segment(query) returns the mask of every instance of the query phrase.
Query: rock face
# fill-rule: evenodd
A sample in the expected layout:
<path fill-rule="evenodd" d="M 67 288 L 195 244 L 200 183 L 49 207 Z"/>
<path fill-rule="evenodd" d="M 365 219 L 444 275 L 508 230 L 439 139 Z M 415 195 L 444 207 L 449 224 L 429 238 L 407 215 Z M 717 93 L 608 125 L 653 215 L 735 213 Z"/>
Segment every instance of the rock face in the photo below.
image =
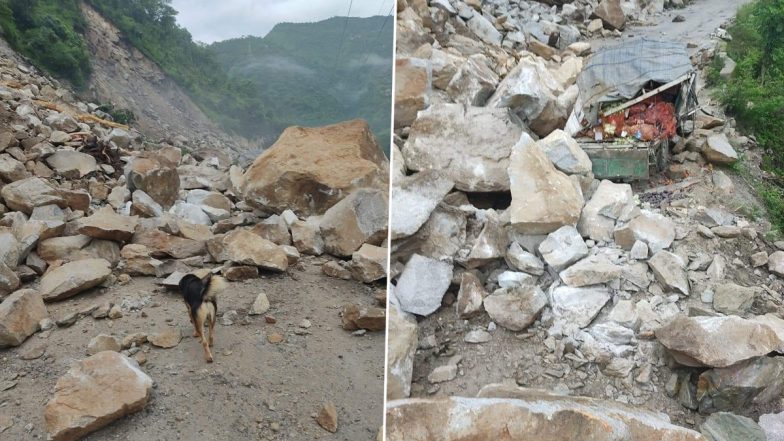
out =
<path fill-rule="evenodd" d="M 48 318 L 48 313 L 41 296 L 38 292 L 28 289 L 23 289 L 13 293 L 0 304 L 0 347 L 17 346 L 21 344 L 39 329 L 39 322 L 44 319 Z"/>
<path fill-rule="evenodd" d="M 445 176 L 444 172 L 435 170 L 425 170 L 411 177 L 395 180 L 390 202 L 390 206 L 395 208 L 391 211 L 390 227 L 391 231 L 391 239 L 394 240 L 413 235 L 424 225 L 437 205 L 453 187 L 454 183 Z"/>
<path fill-rule="evenodd" d="M 486 441 L 510 439 L 548 441 L 577 440 L 613 441 L 618 440 L 653 441 L 705 441 L 699 433 L 670 424 L 666 415 L 638 409 L 612 401 L 550 394 L 546 392 L 527 389 L 510 389 L 505 386 L 491 385 L 485 387 L 478 398 L 465 398 L 459 397 L 398 400 L 387 403 L 387 441 L 436 441 L 465 440 Z"/>
<path fill-rule="evenodd" d="M 128 241 L 132 238 L 138 223 L 138 218 L 118 215 L 114 211 L 111 207 L 106 206 L 88 217 L 79 220 L 77 232 L 93 238 L 124 242 Z"/>
<path fill-rule="evenodd" d="M 490 317 L 501 326 L 512 331 L 520 331 L 525 329 L 534 322 L 548 302 L 546 295 L 537 286 L 518 286 L 511 288 L 500 288 L 484 299 L 484 307 Z"/>
<path fill-rule="evenodd" d="M 414 254 L 408 261 L 399 279 L 395 289 L 395 295 L 402 310 L 409 313 L 426 316 L 431 314 L 439 308 L 443 297 L 450 285 L 453 270 L 451 264 Z"/>
<path fill-rule="evenodd" d="M 136 189 L 144 192 L 165 209 L 171 208 L 177 199 L 180 186 L 180 180 L 177 165 L 162 155 L 150 154 L 143 156 L 138 156 L 128 165 L 127 180 L 129 190 L 132 194 Z"/>
<path fill-rule="evenodd" d="M 481 54 L 476 54 L 471 56 L 462 64 L 449 83 L 446 90 L 449 96 L 457 103 L 473 106 L 483 106 L 487 100 L 494 91 L 499 79 L 496 73 L 488 67 L 488 58 Z"/>
<path fill-rule="evenodd" d="M 496 109 L 484 107 L 465 107 L 460 104 L 434 104 L 422 112 L 412 125 L 409 137 L 402 149 L 402 154 L 408 169 L 414 171 L 421 171 L 431 169 L 442 170 L 459 190 L 476 192 L 509 191 L 509 178 L 507 171 L 512 147 L 522 132 L 520 121 L 505 109 Z"/>
<path fill-rule="evenodd" d="M 373 189 L 359 189 L 327 210 L 320 223 L 320 229 L 324 244 L 325 251 L 335 256 L 351 256 L 353 252 L 360 248 L 363 243 L 369 243 L 373 245 L 380 245 L 387 237 L 388 210 L 387 197 L 382 191 Z"/>
<path fill-rule="evenodd" d="M 48 302 L 65 299 L 88 289 L 95 287 L 104 281 L 111 273 L 110 263 L 104 259 L 84 259 L 67 263 L 46 273 L 41 279 L 39 289 L 44 300 Z"/>
<path fill-rule="evenodd" d="M 610 293 L 607 289 L 599 288 L 575 288 L 562 286 L 553 290 L 551 294 L 553 314 L 568 323 L 574 323 L 583 328 L 588 326 L 598 314 L 611 297 Z"/>
<path fill-rule="evenodd" d="M 679 363 L 688 366 L 726 367 L 742 361 L 768 354 L 779 346 L 779 341 L 774 331 L 768 325 L 734 316 L 714 317 L 692 317 L 678 316 L 667 325 L 655 331 L 656 337 L 668 350 Z"/>
<path fill-rule="evenodd" d="M 399 311 L 397 307 L 390 304 L 389 310 L 388 339 L 387 355 L 388 359 L 387 368 L 387 400 L 406 398 L 410 396 L 414 357 L 418 343 L 418 330 L 416 321 Z"/>
<path fill-rule="evenodd" d="M 300 217 L 323 213 L 355 190 L 365 187 L 385 190 L 388 182 L 388 162 L 384 156 L 366 122 L 361 119 L 317 128 L 290 127 L 284 131 L 276 143 L 259 156 L 243 175 L 243 197 L 249 204 L 279 213 L 291 208 Z"/>
<path fill-rule="evenodd" d="M 584 200 L 581 192 L 566 175 L 556 169 L 539 147 L 525 132 L 513 149 L 508 172 L 512 194 L 511 223 L 516 230 L 526 234 L 547 234 L 567 225 L 576 225 L 582 211 Z"/>
<path fill-rule="evenodd" d="M 55 396 L 47 403 L 44 414 L 48 436 L 54 441 L 70 441 L 77 440 L 125 416 L 142 410 L 149 400 L 153 382 L 138 366 L 132 359 L 113 351 L 104 351 L 87 358 L 75 364 L 55 385 Z"/>

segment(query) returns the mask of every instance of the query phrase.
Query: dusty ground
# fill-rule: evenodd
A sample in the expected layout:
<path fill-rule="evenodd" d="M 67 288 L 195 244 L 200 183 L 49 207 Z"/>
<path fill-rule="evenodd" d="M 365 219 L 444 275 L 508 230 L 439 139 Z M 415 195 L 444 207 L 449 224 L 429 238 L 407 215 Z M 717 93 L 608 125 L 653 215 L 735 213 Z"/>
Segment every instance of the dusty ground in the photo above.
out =
<path fill-rule="evenodd" d="M 415 358 L 412 391 L 412 397 L 437 396 L 475 396 L 482 387 L 491 383 L 506 383 L 599 398 L 614 399 L 668 414 L 674 423 L 693 428 L 698 427 L 704 417 L 685 408 L 665 394 L 665 384 L 673 371 L 666 365 L 664 349 L 653 341 L 639 340 L 641 352 L 648 359 L 659 360 L 648 382 L 627 384 L 624 380 L 605 376 L 595 364 L 584 364 L 558 359 L 546 340 L 550 323 L 538 321 L 525 332 L 515 333 L 499 328 L 492 332 L 492 341 L 480 345 L 463 342 L 464 335 L 474 329 L 487 329 L 491 319 L 485 314 L 470 320 L 458 320 L 454 307 L 450 305 L 421 320 L 419 335 L 420 347 Z M 628 27 L 622 39 L 643 35 L 654 38 L 675 39 L 685 43 L 710 44 L 709 34 L 734 15 L 737 7 L 749 1 L 719 0 L 698 0 L 687 8 L 668 11 L 655 19 L 658 24 Z M 687 189 L 683 195 L 676 195 L 674 199 L 688 197 L 696 205 L 721 207 L 740 216 L 748 216 L 748 212 L 765 213 L 749 184 L 740 174 L 730 169 L 723 170 L 735 183 L 735 193 L 729 197 L 716 194 L 711 185 L 711 169 L 704 167 L 693 176 L 701 179 L 701 183 Z M 675 248 L 684 247 L 689 250 L 720 254 L 731 260 L 736 256 L 743 258 L 759 250 L 753 248 L 752 242 L 745 239 L 706 241 L 693 232 L 688 237 L 676 243 Z M 745 268 L 727 265 L 727 279 L 746 286 L 766 285 L 766 277 Z M 435 368 L 446 364 L 455 355 L 462 357 L 455 380 L 433 385 L 426 378 Z M 682 311 L 709 306 L 701 303 L 700 294 L 706 285 L 693 282 L 693 294 L 689 299 L 679 302 Z M 774 402 L 764 408 L 737 409 L 736 413 L 756 418 L 762 413 L 781 412 L 784 406 L 781 402 Z M 635 193 L 674 182 L 663 176 L 655 176 L 649 182 L 634 184 Z M 753 312 L 759 314 L 776 310 L 781 304 L 770 300 L 754 303 Z M 743 160 L 756 171 L 760 152 L 751 150 Z M 700 92 L 701 104 L 716 108 L 707 93 Z M 618 38 L 592 41 L 593 45 L 617 44 Z M 756 226 L 759 231 L 766 231 L 765 219 L 757 219 Z M 599 323 L 609 312 L 610 307 L 606 307 L 593 323 Z M 683 15 L 687 20 L 682 23 L 672 23 L 674 15 Z M 650 296 L 639 292 L 630 298 L 635 301 Z M 428 342 L 436 342 L 434 348 Z"/>
<path fill-rule="evenodd" d="M 320 260 L 305 257 L 301 269 L 292 268 L 287 274 L 272 275 L 242 283 L 234 283 L 219 299 L 219 316 L 214 350 L 215 364 L 205 364 L 199 343 L 190 337 L 192 329 L 181 301 L 175 293 L 156 286 L 151 278 L 135 278 L 130 284 L 92 291 L 63 302 L 48 305 L 50 316 L 56 320 L 71 312 L 83 310 L 93 304 L 122 303 L 124 299 L 145 304 L 140 311 L 128 312 L 118 320 L 82 318 L 72 326 L 34 335 L 18 348 L 0 350 L 0 389 L 13 385 L 9 390 L 0 391 L 0 424 L 10 416 L 14 425 L 0 436 L 4 440 L 45 439 L 43 408 L 52 395 L 57 378 L 66 372 L 73 362 L 84 357 L 89 340 L 101 332 L 121 337 L 134 332 L 152 333 L 170 326 L 179 328 L 184 336 L 179 345 L 171 349 L 144 347 L 148 361 L 142 368 L 155 382 L 150 403 L 144 410 L 91 435 L 88 440 L 151 440 L 162 441 L 188 439 L 213 440 L 333 440 L 347 441 L 374 440 L 382 421 L 384 333 L 372 333 L 356 336 L 340 327 L 340 309 L 346 304 L 373 305 L 373 291 L 380 287 L 329 278 L 320 273 Z M 333 401 L 338 411 L 339 429 L 335 435 L 323 430 L 312 417 L 326 400 Z M 266 292 L 271 304 L 268 314 L 277 320 L 277 324 L 266 324 L 264 316 L 247 316 L 247 311 L 260 290 Z M 237 310 L 240 318 L 231 326 L 222 326 L 220 315 L 229 310 Z M 46 350 L 42 357 L 27 362 L 19 356 L 40 347 Z M 278 332 L 286 337 L 281 344 L 269 344 L 266 336 Z M 312 323 L 307 330 L 299 325 L 306 319 Z"/>

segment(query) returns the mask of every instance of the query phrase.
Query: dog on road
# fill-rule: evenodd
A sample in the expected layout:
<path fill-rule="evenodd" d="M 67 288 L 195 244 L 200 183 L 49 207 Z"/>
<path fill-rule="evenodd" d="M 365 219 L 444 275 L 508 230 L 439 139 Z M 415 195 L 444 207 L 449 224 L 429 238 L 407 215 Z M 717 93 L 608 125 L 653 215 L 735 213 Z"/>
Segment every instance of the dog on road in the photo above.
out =
<path fill-rule="evenodd" d="M 207 362 L 212 362 L 213 358 L 210 348 L 213 344 L 214 333 L 217 311 L 217 295 L 226 289 L 226 282 L 223 277 L 210 273 L 201 278 L 193 274 L 186 274 L 179 283 L 179 290 L 186 304 L 191 322 L 195 327 L 194 337 L 200 338 L 204 351 L 204 355 Z M 209 328 L 207 337 L 204 330 L 205 324 Z"/>

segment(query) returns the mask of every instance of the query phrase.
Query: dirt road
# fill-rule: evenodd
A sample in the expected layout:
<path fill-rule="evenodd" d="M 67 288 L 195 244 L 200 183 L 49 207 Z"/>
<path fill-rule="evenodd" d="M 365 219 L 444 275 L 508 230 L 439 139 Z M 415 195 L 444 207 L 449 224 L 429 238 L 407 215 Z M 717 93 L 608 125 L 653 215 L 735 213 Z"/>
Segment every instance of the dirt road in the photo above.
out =
<path fill-rule="evenodd" d="M 347 303 L 372 306 L 375 287 L 329 278 L 320 273 L 320 259 L 304 258 L 303 268 L 242 283 L 234 283 L 218 302 L 222 314 L 234 309 L 239 314 L 230 327 L 217 322 L 213 364 L 204 363 L 200 346 L 191 336 L 191 327 L 182 303 L 174 292 L 162 290 L 149 278 L 135 278 L 130 284 L 78 295 L 73 300 L 47 305 L 53 320 L 96 304 L 112 303 L 141 306 L 140 310 L 126 311 L 120 320 L 81 318 L 72 326 L 34 335 L 20 347 L 3 351 L 0 360 L 0 391 L 0 410 L 0 426 L 10 418 L 14 424 L 0 435 L 3 440 L 45 439 L 43 408 L 52 395 L 55 383 L 74 361 L 84 358 L 89 340 L 102 332 L 121 337 L 134 332 L 151 333 L 171 327 L 179 328 L 185 338 L 172 350 L 144 346 L 148 362 L 141 367 L 155 382 L 152 398 L 145 410 L 117 422 L 85 439 L 93 440 L 162 441 L 191 440 L 319 440 L 350 441 L 373 440 L 382 422 L 384 333 L 368 333 L 358 337 L 340 327 L 340 309 Z M 339 429 L 334 435 L 319 427 L 313 417 L 325 400 L 333 401 L 338 411 Z M 278 322 L 268 325 L 264 317 L 246 315 L 258 292 L 265 291 L 272 305 L 268 314 Z M 44 355 L 29 361 L 19 357 L 43 347 Z M 269 344 L 267 336 L 273 333 L 284 335 L 283 343 Z"/>

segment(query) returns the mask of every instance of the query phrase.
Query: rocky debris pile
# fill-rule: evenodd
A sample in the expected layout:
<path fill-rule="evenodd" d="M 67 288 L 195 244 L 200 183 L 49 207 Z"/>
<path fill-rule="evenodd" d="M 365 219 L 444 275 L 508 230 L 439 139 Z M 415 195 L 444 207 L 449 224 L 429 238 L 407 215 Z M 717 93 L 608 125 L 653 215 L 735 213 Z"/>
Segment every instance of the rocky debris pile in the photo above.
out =
<path fill-rule="evenodd" d="M 561 40 L 553 42 L 535 35 L 552 14 L 563 14 L 581 2 L 547 6 L 533 2 L 429 2 L 399 3 L 397 110 L 410 117 L 396 121 L 392 198 L 402 211 L 392 214 L 389 365 L 389 400 L 437 393 L 442 385 L 464 374 L 460 358 L 478 345 L 499 348 L 495 342 L 512 333 L 536 354 L 535 365 L 518 360 L 517 384 L 554 383 L 562 393 L 585 394 L 640 406 L 665 391 L 686 409 L 713 412 L 720 410 L 743 412 L 749 405 L 768 403 L 781 397 L 779 372 L 781 297 L 784 255 L 764 237 L 766 229 L 726 210 L 720 197 L 735 191 L 730 177 L 707 164 L 732 164 L 751 142 L 737 133 L 731 121 L 701 115 L 672 146 L 673 163 L 667 172 L 672 179 L 690 179 L 636 194 L 631 185 L 594 179 L 590 159 L 563 129 L 576 97 L 576 77 L 592 47 L 578 39 L 591 34 L 580 28 L 594 14 L 613 13 L 610 1 L 578 19 L 558 19 Z M 702 206 L 685 193 L 692 184 L 716 195 L 710 206 Z M 422 335 L 420 325 L 434 315 L 438 335 Z M 417 360 L 428 360 L 429 372 L 413 378 Z M 519 41 L 513 41 L 518 23 L 529 23 Z M 569 26 L 577 26 L 574 39 L 561 44 Z"/>
<path fill-rule="evenodd" d="M 261 154 L 247 171 L 233 163 L 233 158 L 220 150 L 204 149 L 189 152 L 186 139 L 176 143 L 152 143 L 136 132 L 116 128 L 112 123 L 95 118 L 80 119 L 67 109 L 89 109 L 94 106 L 57 95 L 62 102 L 52 106 L 53 83 L 3 60 L 0 71 L 5 81 L 0 88 L 0 333 L 0 347 L 19 346 L 33 334 L 70 326 L 82 317 L 117 319 L 150 303 L 150 297 L 99 302 L 85 310 L 50 319 L 46 306 L 98 289 L 127 284 L 133 277 L 155 277 L 162 286 L 174 289 L 185 274 L 221 273 L 230 283 L 259 277 L 267 273 L 281 273 L 298 266 L 303 255 L 324 262 L 324 269 L 338 267 L 350 279 L 380 287 L 386 278 L 388 197 L 388 163 L 365 121 L 352 121 L 317 129 L 290 128 L 275 147 Z M 48 430 L 53 439 L 76 439 L 146 405 L 152 381 L 135 366 L 147 361 L 139 346 L 146 343 L 161 348 L 175 347 L 182 337 L 178 328 L 148 334 L 133 334 L 121 339 L 110 335 L 97 335 L 87 346 L 87 357 L 62 378 L 46 411 Z M 356 304 L 345 305 L 342 320 L 345 330 L 383 331 L 386 311 L 374 306 L 379 299 L 357 299 Z M 254 314 L 264 314 L 270 305 L 262 299 L 247 307 Z M 223 325 L 239 319 L 236 311 L 229 311 L 221 318 Z M 118 397 L 102 389 L 109 383 L 116 384 Z"/>

